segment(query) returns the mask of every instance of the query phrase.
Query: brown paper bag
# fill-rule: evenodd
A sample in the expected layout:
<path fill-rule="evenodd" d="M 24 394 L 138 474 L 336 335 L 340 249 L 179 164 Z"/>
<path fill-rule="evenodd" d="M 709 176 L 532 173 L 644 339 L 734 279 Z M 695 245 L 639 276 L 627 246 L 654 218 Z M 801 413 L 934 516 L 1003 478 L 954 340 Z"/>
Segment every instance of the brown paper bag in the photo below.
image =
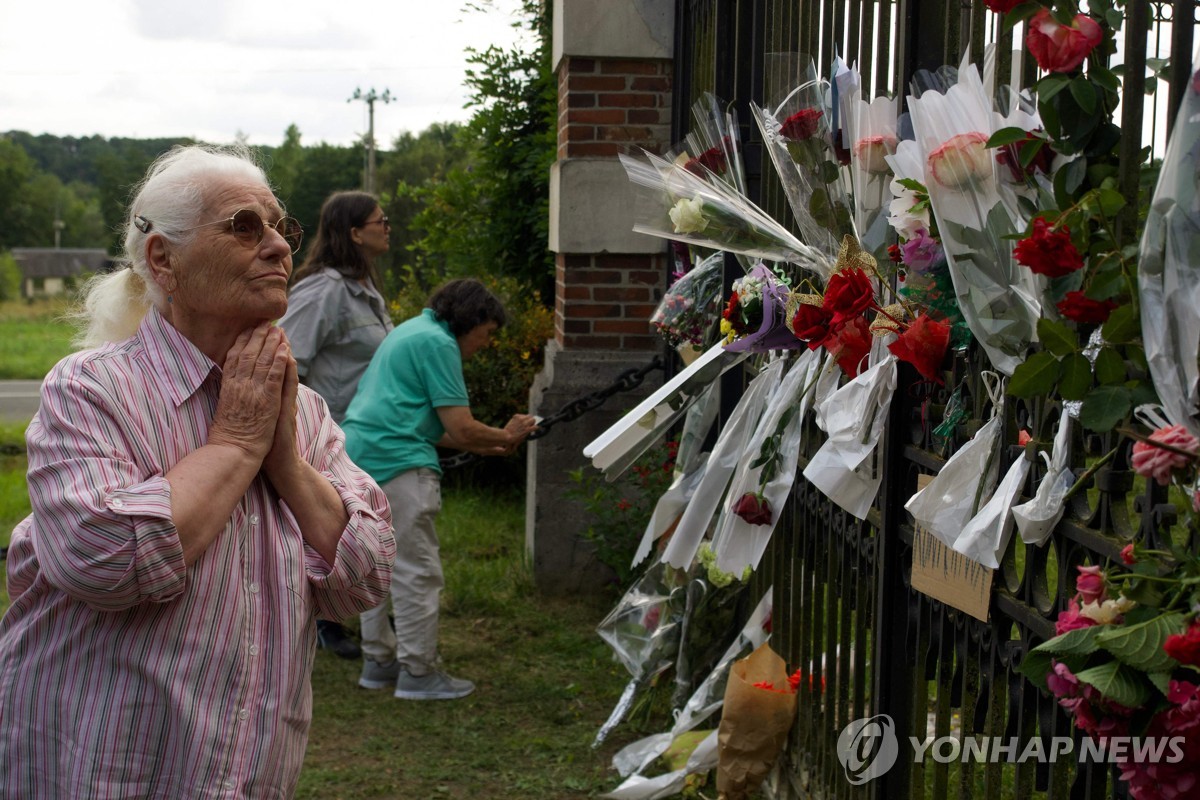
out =
<path fill-rule="evenodd" d="M 747 657 L 734 663 L 731 669 L 725 693 L 722 718 L 718 730 L 717 788 L 723 800 L 746 800 L 762 783 L 782 750 L 796 715 L 797 699 L 794 688 L 789 683 L 785 662 L 765 642 Z M 758 688 L 755 684 L 769 682 L 774 688 Z"/>

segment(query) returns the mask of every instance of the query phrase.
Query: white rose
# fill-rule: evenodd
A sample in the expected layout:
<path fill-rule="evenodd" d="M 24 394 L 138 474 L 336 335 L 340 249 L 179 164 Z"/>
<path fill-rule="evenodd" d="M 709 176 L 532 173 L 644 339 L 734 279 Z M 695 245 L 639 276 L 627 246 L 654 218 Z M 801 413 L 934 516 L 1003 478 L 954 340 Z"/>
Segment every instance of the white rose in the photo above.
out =
<path fill-rule="evenodd" d="M 702 213 L 703 203 L 699 198 L 693 199 L 684 198 L 679 200 L 669 212 L 670 218 L 675 227 L 675 232 L 681 234 L 702 232 L 707 226 L 708 222 Z"/>
<path fill-rule="evenodd" d="M 928 165 L 935 182 L 949 189 L 963 189 L 992 177 L 992 166 L 991 153 L 986 147 L 988 136 L 981 132 L 975 131 L 953 136 L 928 155 Z"/>
<path fill-rule="evenodd" d="M 894 152 L 896 147 L 896 137 L 877 135 L 862 138 L 857 141 L 853 148 L 853 153 L 861 169 L 870 174 L 886 174 L 890 172 L 890 168 L 886 160 L 886 156 Z"/>

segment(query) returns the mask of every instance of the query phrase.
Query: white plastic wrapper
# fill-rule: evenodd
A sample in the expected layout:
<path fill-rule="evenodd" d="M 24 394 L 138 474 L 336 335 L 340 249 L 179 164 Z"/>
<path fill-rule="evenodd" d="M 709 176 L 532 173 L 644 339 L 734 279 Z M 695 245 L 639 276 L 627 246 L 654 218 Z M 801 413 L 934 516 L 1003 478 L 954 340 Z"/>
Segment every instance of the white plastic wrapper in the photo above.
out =
<path fill-rule="evenodd" d="M 725 498 L 726 511 L 714 533 L 712 543 L 718 569 L 739 576 L 747 566 L 756 568 L 769 542 L 794 481 L 800 452 L 804 418 L 808 411 L 816 378 L 821 362 L 820 352 L 806 349 L 796 360 L 770 399 L 755 433 L 745 448 Z M 794 410 L 783 431 L 779 450 L 782 460 L 775 474 L 763 489 L 763 496 L 772 512 L 770 524 L 764 525 L 750 524 L 736 514 L 728 513 L 730 507 L 746 492 L 757 492 L 760 487 L 762 467 L 752 467 L 765 440 L 776 432 L 785 414 L 790 408 Z"/>
<path fill-rule="evenodd" d="M 827 398 L 822 405 L 822 415 L 829 437 L 804 470 L 804 477 L 843 509 L 860 519 L 865 518 L 878 491 L 883 476 L 874 457 L 886 423 L 897 380 L 896 358 L 881 347 L 875 347 L 872 356 L 878 362 Z"/>
<path fill-rule="evenodd" d="M 679 476 L 657 501 L 638 548 L 633 558 L 632 566 L 636 566 L 648 556 L 655 542 L 664 535 L 678 518 L 692 497 L 704 474 L 706 462 L 702 462 L 700 466 L 687 475 Z"/>
<path fill-rule="evenodd" d="M 710 455 L 704 475 L 663 553 L 662 560 L 680 569 L 687 568 L 693 561 L 742 454 L 745 443 L 757 425 L 768 400 L 782 376 L 783 360 L 777 359 L 768 364 L 750 383 L 725 425 Z"/>
<path fill-rule="evenodd" d="M 997 414 L 985 424 L 970 441 L 965 444 L 947 461 L 934 479 L 906 503 L 905 507 L 919 524 L 952 549 L 969 521 L 990 495 L 998 476 L 998 442 L 1001 431 L 1001 419 Z"/>
<path fill-rule="evenodd" d="M 1176 119 L 1144 229 L 1138 263 L 1138 280 L 1141 307 L 1142 335 L 1153 383 L 1170 423 L 1182 425 L 1192 434 L 1200 437 L 1200 367 L 1197 360 L 1200 335 L 1200 198 L 1197 192 L 1197 176 L 1200 172 L 1200 97 L 1195 79 L 1189 81 Z M 1200 68 L 1200 62 L 1193 65 L 1193 72 Z"/>
<path fill-rule="evenodd" d="M 967 524 L 953 544 L 953 549 L 989 568 L 999 568 L 999 559 L 1007 546 L 1011 533 L 1013 520 L 1011 512 L 1014 500 L 1018 497 L 1030 467 L 1029 461 L 1022 456 L 1014 462 L 989 500 Z"/>
<path fill-rule="evenodd" d="M 1040 545 L 1047 539 L 1063 515 L 1065 497 L 1074 482 L 1074 474 L 1068 465 L 1071 417 L 1065 411 L 1061 414 L 1051 456 L 1044 452 L 1040 453 L 1047 466 L 1047 472 L 1031 500 L 1013 507 L 1013 516 L 1023 541 L 1027 544 Z"/>
<path fill-rule="evenodd" d="M 640 775 L 681 735 L 697 728 L 721 708 L 730 668 L 734 662 L 752 652 L 769 638 L 764 627 L 771 614 L 772 589 L 768 588 L 736 639 L 728 648 L 716 666 L 676 716 L 675 722 L 670 732 L 653 735 L 634 742 L 623 748 L 613 757 L 613 766 L 626 780 L 614 790 L 601 796 L 618 800 L 662 800 L 678 794 L 683 788 L 688 775 L 708 771 L 716 767 L 717 761 L 715 723 L 713 732 L 700 743 L 689 758 L 684 769 L 652 777 Z"/>
<path fill-rule="evenodd" d="M 614 481 L 631 465 L 663 436 L 673 423 L 685 414 L 700 398 L 709 396 L 707 392 L 720 375 L 748 356 L 744 353 L 729 353 L 718 344 L 712 347 L 583 448 L 583 455 L 592 460 L 593 466 L 605 473 L 607 480 Z"/>
<path fill-rule="evenodd" d="M 1009 377 L 1025 359 L 1030 344 L 1037 340 L 1036 324 L 1041 315 L 1041 285 L 1032 271 L 1015 263 L 1012 240 L 1005 238 L 1020 232 L 1012 211 L 1001 199 L 993 151 L 982 146 L 995 131 L 999 117 L 974 64 L 957 71 L 957 81 L 944 92 L 930 91 L 907 99 L 923 171 L 922 183 L 927 187 L 962 315 L 996 369 Z"/>

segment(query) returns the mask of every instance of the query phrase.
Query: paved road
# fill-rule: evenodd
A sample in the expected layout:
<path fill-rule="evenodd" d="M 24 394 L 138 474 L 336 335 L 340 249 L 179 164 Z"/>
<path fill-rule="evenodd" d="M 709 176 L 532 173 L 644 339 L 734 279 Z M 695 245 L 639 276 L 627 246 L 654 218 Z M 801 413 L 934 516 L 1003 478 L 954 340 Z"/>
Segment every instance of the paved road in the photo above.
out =
<path fill-rule="evenodd" d="M 0 422 L 18 422 L 31 420 L 37 409 L 39 404 L 39 390 L 41 381 L 33 380 L 5 380 L 0 382 Z"/>

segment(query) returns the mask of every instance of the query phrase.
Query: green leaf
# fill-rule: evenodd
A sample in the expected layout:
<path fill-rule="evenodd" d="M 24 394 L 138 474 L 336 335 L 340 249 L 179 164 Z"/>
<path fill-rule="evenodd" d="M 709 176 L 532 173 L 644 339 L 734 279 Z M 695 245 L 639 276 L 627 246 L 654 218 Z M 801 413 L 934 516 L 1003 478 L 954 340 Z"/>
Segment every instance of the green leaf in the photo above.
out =
<path fill-rule="evenodd" d="M 1058 359 L 1050 352 L 1043 351 L 1034 354 L 1015 369 L 1007 390 L 1010 395 L 1023 398 L 1047 394 L 1052 391 L 1061 374 L 1061 367 Z"/>
<path fill-rule="evenodd" d="M 1163 645 L 1169 635 L 1182 632 L 1185 627 L 1183 614 L 1176 612 L 1157 616 L 1147 622 L 1131 625 L 1105 625 L 1096 636 L 1097 643 L 1125 664 L 1144 672 L 1168 671 L 1178 663 L 1163 651 Z"/>
<path fill-rule="evenodd" d="M 1097 380 L 1101 385 L 1123 384 L 1127 376 L 1125 362 L 1121 354 L 1111 347 L 1104 347 L 1097 356 L 1094 368 Z"/>
<path fill-rule="evenodd" d="M 1084 399 L 1079 419 L 1084 427 L 1095 432 L 1105 432 L 1110 430 L 1128 414 L 1132 407 L 1131 393 L 1129 389 L 1123 386 L 1101 386 L 1088 393 Z"/>
<path fill-rule="evenodd" d="M 1077 190 L 1086 176 L 1086 159 L 1082 158 L 1077 158 L 1066 165 L 1059 171 L 1064 174 L 1064 187 L 1067 192 L 1073 192 Z"/>
<path fill-rule="evenodd" d="M 927 194 L 928 191 L 926 186 L 916 179 L 906 178 L 901 178 L 897 180 L 900 185 L 912 191 Z"/>
<path fill-rule="evenodd" d="M 1034 650 L 1025 655 L 1017 670 L 1036 686 L 1042 690 L 1049 691 L 1046 681 L 1046 677 L 1052 670 L 1052 661 L 1054 657 L 1051 654 Z"/>
<path fill-rule="evenodd" d="M 1105 11 L 1105 20 L 1109 28 L 1117 32 L 1121 29 L 1124 19 L 1124 15 L 1121 10 L 1113 8 Z"/>
<path fill-rule="evenodd" d="M 1087 114 L 1091 114 L 1095 112 L 1096 104 L 1096 92 L 1095 87 L 1088 79 L 1081 75 L 1073 79 L 1069 84 L 1072 95 L 1081 109 Z"/>
<path fill-rule="evenodd" d="M 1077 352 L 1079 348 L 1078 339 L 1074 331 L 1063 323 L 1045 318 L 1040 318 L 1037 323 L 1037 335 L 1044 348 L 1057 356 L 1065 356 Z"/>
<path fill-rule="evenodd" d="M 1111 267 L 1102 267 L 1094 273 L 1086 294 L 1090 299 L 1101 300 L 1109 299 L 1120 294 L 1125 288 L 1125 278 L 1118 262 L 1113 261 Z"/>
<path fill-rule="evenodd" d="M 1098 193 L 1100 212 L 1106 216 L 1111 217 L 1115 215 L 1127 205 L 1127 201 L 1123 194 L 1114 189 L 1101 189 Z"/>
<path fill-rule="evenodd" d="M 1076 673 L 1075 677 L 1081 682 L 1092 686 L 1107 698 L 1130 708 L 1140 708 L 1149 697 L 1149 690 L 1144 680 L 1141 679 L 1138 672 L 1116 661 L 1111 662 Z"/>
<path fill-rule="evenodd" d="M 1169 693 L 1169 685 L 1171 678 L 1171 672 L 1152 672 L 1145 675 L 1151 684 L 1165 696 Z"/>
<path fill-rule="evenodd" d="M 1065 76 L 1058 74 L 1051 74 L 1038 81 L 1035 88 L 1039 102 L 1047 102 L 1064 89 L 1070 84 L 1070 79 Z"/>
<path fill-rule="evenodd" d="M 1014 143 L 1025 139 L 1027 133 L 1023 128 L 1017 127 L 1006 127 L 995 131 L 988 140 L 985 146 L 988 148 L 994 148 Z"/>
<path fill-rule="evenodd" d="M 1088 75 L 1099 85 L 1107 91 L 1115 93 L 1119 92 L 1120 88 L 1120 82 L 1116 75 L 1110 70 L 1102 67 L 1094 66 L 1089 66 Z M 1117 11 L 1117 15 L 1120 16 L 1121 12 Z"/>
<path fill-rule="evenodd" d="M 1044 140 L 1036 138 L 1020 150 L 1019 162 L 1022 167 L 1027 168 L 1036 158 L 1046 144 Z"/>
<path fill-rule="evenodd" d="M 1085 628 L 1076 629 L 1057 636 L 1035 647 L 1031 652 L 1046 653 L 1053 655 L 1087 655 L 1096 651 L 1098 646 L 1095 640 L 1100 626 L 1090 626 Z"/>
<path fill-rule="evenodd" d="M 1081 354 L 1072 354 L 1062 359 L 1062 375 L 1059 385 L 1059 392 L 1063 399 L 1073 401 L 1083 400 L 1092 385 L 1092 370 L 1091 365 L 1087 358 Z"/>
<path fill-rule="evenodd" d="M 1141 334 L 1140 323 L 1133 305 L 1123 305 L 1114 310 L 1102 328 L 1102 336 L 1108 343 L 1119 344 L 1131 341 Z"/>

